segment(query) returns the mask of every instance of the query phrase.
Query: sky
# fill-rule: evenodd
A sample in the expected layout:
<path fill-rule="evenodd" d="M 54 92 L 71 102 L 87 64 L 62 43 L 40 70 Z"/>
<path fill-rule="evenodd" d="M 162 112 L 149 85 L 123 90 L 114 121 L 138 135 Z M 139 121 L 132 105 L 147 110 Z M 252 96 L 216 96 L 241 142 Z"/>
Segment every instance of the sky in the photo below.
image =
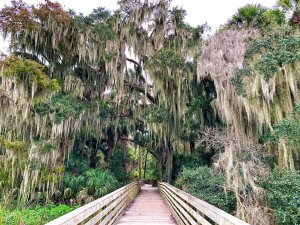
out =
<path fill-rule="evenodd" d="M 186 22 L 193 26 L 201 25 L 207 22 L 212 29 L 214 31 L 227 22 L 231 17 L 237 10 L 239 8 L 249 3 L 254 4 L 260 4 L 264 6 L 271 7 L 276 4 L 276 0 L 173 0 L 172 6 L 178 6 L 184 8 L 187 12 Z M 102 6 L 109 9 L 113 11 L 117 8 L 117 0 L 55 0 L 68 9 L 73 9 L 74 11 L 83 13 L 85 15 L 89 14 L 92 10 L 94 8 Z M 7 51 L 7 44 L 0 37 L 0 51 Z M 5 5 L 9 5 L 11 0 L 0 0 L 0 9 Z M 29 4 L 35 4 L 44 1 L 40 0 L 22 0 Z"/>

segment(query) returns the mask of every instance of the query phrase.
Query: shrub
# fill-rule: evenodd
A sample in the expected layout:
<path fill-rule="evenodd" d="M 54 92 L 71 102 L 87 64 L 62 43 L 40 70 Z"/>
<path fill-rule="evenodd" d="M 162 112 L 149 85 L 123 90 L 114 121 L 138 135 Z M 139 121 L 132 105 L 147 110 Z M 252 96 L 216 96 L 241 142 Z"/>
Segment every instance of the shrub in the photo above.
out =
<path fill-rule="evenodd" d="M 85 173 L 86 179 L 86 184 L 88 188 L 89 194 L 90 194 L 97 198 L 101 197 L 117 189 L 120 185 L 116 178 L 112 175 L 110 171 L 106 170 L 94 169 L 90 169 Z"/>
<path fill-rule="evenodd" d="M 68 172 L 65 174 L 64 183 L 65 190 L 70 189 L 71 193 L 70 194 L 70 198 L 76 198 L 81 199 L 79 203 L 85 203 L 88 198 L 91 197 L 94 199 L 99 198 L 115 190 L 120 187 L 118 180 L 113 176 L 111 172 L 107 170 L 94 169 L 90 169 L 82 174 L 74 176 L 72 173 Z"/>
<path fill-rule="evenodd" d="M 193 168 L 203 166 L 205 165 L 204 158 L 201 152 L 199 151 L 197 151 L 195 154 L 191 155 L 179 154 L 175 154 L 173 160 L 173 178 L 177 177 L 179 173 L 184 169 L 182 168 Z M 197 150 L 199 149 L 195 149 Z"/>
<path fill-rule="evenodd" d="M 219 208 L 228 212 L 233 212 L 235 209 L 235 196 L 231 193 L 226 194 L 223 187 L 224 183 L 224 176 L 220 173 L 215 172 L 213 169 L 206 167 L 195 167 L 191 168 L 184 168 L 177 178 L 175 185 L 194 196 L 211 204 Z"/>
<path fill-rule="evenodd" d="M 267 191 L 268 202 L 271 207 L 274 211 L 274 214 L 277 220 L 280 225 L 296 225 L 300 224 L 300 172 L 285 171 L 281 171 L 275 170 L 274 171 L 264 184 L 264 186 Z"/>
<path fill-rule="evenodd" d="M 67 213 L 75 209 L 77 207 L 72 207 L 65 205 L 58 205 L 58 206 L 51 204 L 52 205 L 44 206 L 37 206 L 23 210 L 21 210 L 21 211 L 17 209 L 10 211 L 4 210 L 0 208 L 0 225 L 4 224 L 7 225 L 23 224 L 28 225 L 41 225 L 46 223 Z"/>

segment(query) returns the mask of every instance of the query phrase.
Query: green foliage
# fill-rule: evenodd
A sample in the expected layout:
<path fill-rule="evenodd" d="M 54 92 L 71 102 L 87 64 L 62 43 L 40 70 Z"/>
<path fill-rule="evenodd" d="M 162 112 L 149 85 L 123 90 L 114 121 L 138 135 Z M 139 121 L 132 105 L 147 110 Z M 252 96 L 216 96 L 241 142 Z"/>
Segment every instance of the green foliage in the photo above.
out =
<path fill-rule="evenodd" d="M 197 96 L 194 100 L 193 98 L 193 100 L 189 106 L 188 113 L 193 113 L 199 111 L 199 110 L 207 108 L 210 102 L 202 95 Z"/>
<path fill-rule="evenodd" d="M 204 166 L 206 163 L 203 158 L 202 152 L 200 149 L 196 149 L 195 151 L 192 155 L 188 155 L 180 153 L 178 153 L 174 154 L 173 163 L 173 177 L 176 178 L 181 171 L 188 168 L 191 169 L 198 167 Z"/>
<path fill-rule="evenodd" d="M 205 117 L 208 115 L 212 117 L 213 117 L 213 113 L 211 109 L 211 102 L 212 98 L 204 95 L 205 94 L 200 94 L 199 96 L 195 97 L 191 101 L 188 105 L 188 107 L 187 111 L 183 117 L 182 120 L 183 123 L 181 137 L 184 141 L 195 141 L 201 130 L 203 130 L 204 126 L 205 125 L 210 123 L 210 118 Z"/>
<path fill-rule="evenodd" d="M 12 142 L 7 140 L 2 136 L 0 134 L 0 147 L 2 147 L 6 149 L 15 150 L 13 151 L 19 152 L 26 151 L 28 147 L 28 143 L 27 143 L 23 141 L 14 141 Z"/>
<path fill-rule="evenodd" d="M 67 168 L 66 166 L 67 171 L 69 171 L 73 174 L 82 174 L 86 172 L 89 168 L 89 163 L 88 158 L 82 155 L 78 156 L 72 153 L 67 163 Z"/>
<path fill-rule="evenodd" d="M 282 9 L 286 11 L 289 10 L 294 10 L 296 11 L 300 9 L 300 1 L 298 0 L 278 0 L 277 3 L 278 6 L 284 8 Z"/>
<path fill-rule="evenodd" d="M 267 181 L 264 183 L 264 187 L 267 191 L 268 202 L 273 210 L 279 225 L 296 225 L 300 224 L 300 176 L 299 172 L 285 171 L 281 171 L 275 170 L 272 175 L 268 177 Z"/>
<path fill-rule="evenodd" d="M 115 109 L 108 104 L 110 103 L 103 101 L 102 100 L 99 104 L 100 113 L 100 117 L 103 118 L 110 118 L 114 116 L 115 114 Z"/>
<path fill-rule="evenodd" d="M 220 173 L 213 171 L 213 169 L 206 167 L 193 167 L 191 168 L 184 168 L 177 178 L 176 183 L 177 186 L 196 197 L 201 199 L 219 208 L 228 212 L 233 212 L 235 209 L 235 198 L 233 194 L 229 193 L 225 194 L 224 189 L 224 176 Z"/>
<path fill-rule="evenodd" d="M 281 139 L 285 140 L 289 145 L 295 147 L 299 147 L 300 145 L 300 103 L 297 103 L 294 108 L 291 114 L 286 118 L 282 120 L 279 124 L 275 126 L 274 130 L 269 137 L 270 140 L 276 143 Z"/>
<path fill-rule="evenodd" d="M 83 154 L 87 153 L 78 153 L 77 155 L 73 154 L 71 155 L 67 165 L 66 171 L 64 175 L 64 189 L 65 195 L 67 188 L 69 193 L 68 195 L 68 199 L 77 199 L 79 204 L 87 203 L 87 199 L 95 199 L 103 196 L 113 191 L 121 186 L 113 174 L 109 170 L 96 168 L 96 169 L 90 167 L 90 163 L 88 159 Z"/>
<path fill-rule="evenodd" d="M 115 190 L 120 187 L 120 185 L 116 178 L 112 174 L 111 172 L 107 170 L 94 169 L 90 169 L 83 173 L 79 175 L 75 175 L 70 172 L 65 173 L 64 181 L 64 185 L 65 189 L 70 188 L 71 192 L 70 197 L 73 198 L 83 198 L 82 193 L 88 194 L 84 197 L 84 201 L 86 201 L 88 197 L 92 196 L 94 199 L 99 198 Z"/>
<path fill-rule="evenodd" d="M 147 133 L 145 134 L 141 132 L 139 132 L 139 131 L 135 133 L 134 139 L 135 143 L 141 146 L 145 146 L 147 143 L 151 143 L 152 139 L 152 137 L 148 134 Z"/>
<path fill-rule="evenodd" d="M 56 149 L 57 148 L 57 144 L 50 141 L 44 141 L 42 142 L 38 142 L 37 144 L 41 153 L 45 154 L 51 152 L 51 151 Z"/>
<path fill-rule="evenodd" d="M 119 149 L 118 148 L 112 156 L 111 161 L 110 170 L 119 182 L 123 185 L 127 184 L 128 183 L 130 178 L 130 174 L 125 170 L 124 165 L 122 151 Z"/>
<path fill-rule="evenodd" d="M 241 95 L 245 93 L 244 86 L 244 78 L 248 77 L 255 71 L 262 75 L 265 80 L 267 81 L 275 75 L 279 68 L 282 68 L 283 66 L 292 64 L 300 60 L 300 37 L 295 35 L 290 27 L 282 27 L 275 31 L 270 33 L 265 36 L 252 41 L 250 45 L 244 55 L 246 63 L 244 67 L 236 70 L 235 76 L 232 78 L 232 82 L 235 87 L 238 94 Z M 248 65 L 257 55 L 260 56 L 254 64 L 254 66 L 250 66 Z"/>
<path fill-rule="evenodd" d="M 290 34 L 291 30 L 288 28 L 283 28 L 283 29 L 270 34 L 262 38 L 253 41 L 247 50 L 245 54 L 245 59 L 250 59 L 256 54 L 260 54 L 261 58 L 255 64 L 254 69 L 261 73 L 266 80 L 268 80 L 273 77 L 275 73 L 279 68 L 292 63 L 300 59 L 300 37 Z"/>
<path fill-rule="evenodd" d="M 53 91 L 59 91 L 61 88 L 57 80 L 55 79 L 51 80 L 43 71 L 44 71 L 44 67 L 40 64 L 39 64 L 34 61 L 28 59 L 20 58 L 17 57 L 13 55 L 4 60 L 0 65 L 4 68 L 3 72 L 3 76 L 8 77 L 16 77 L 18 81 L 24 81 L 29 82 L 30 86 L 34 83 L 39 87 L 49 89 Z"/>
<path fill-rule="evenodd" d="M 149 106 L 145 109 L 144 115 L 143 115 L 146 120 L 147 121 L 153 123 L 161 123 L 165 122 L 170 119 L 171 115 L 165 108 L 161 106 L 156 104 L 153 104 Z"/>
<path fill-rule="evenodd" d="M 69 94 L 63 93 L 59 93 L 52 97 L 50 101 L 46 103 L 38 102 L 37 101 L 34 107 L 34 108 L 37 113 L 41 115 L 45 115 L 53 113 L 55 113 L 55 123 L 60 123 L 65 120 L 72 116 L 76 118 L 78 118 L 83 111 L 88 108 L 88 105 L 82 101 L 73 96 Z"/>
<path fill-rule="evenodd" d="M 244 68 L 238 69 L 235 71 L 235 75 L 232 79 L 231 81 L 233 85 L 234 85 L 238 95 L 240 95 L 244 94 L 245 90 L 244 89 L 244 84 L 243 82 L 245 77 L 247 77 L 251 76 L 253 71 L 252 70 L 249 66 L 245 66 Z"/>
<path fill-rule="evenodd" d="M 95 35 L 95 37 L 99 40 L 103 41 L 104 42 L 114 39 L 116 35 L 112 28 L 109 24 L 104 23 L 100 23 L 95 25 L 93 31 Z"/>
<path fill-rule="evenodd" d="M 73 21 L 73 22 L 75 26 L 79 31 L 83 33 L 89 31 L 91 31 L 91 36 L 93 41 L 98 43 L 105 44 L 107 41 L 111 41 L 115 39 L 116 35 L 110 22 L 111 16 L 110 12 L 104 8 L 103 7 L 99 7 L 99 8 L 94 9 L 92 13 L 91 14 L 87 16 L 83 16 L 82 14 L 78 15 L 74 14 Z"/>
<path fill-rule="evenodd" d="M 263 18 L 262 21 L 261 27 L 265 28 L 267 27 L 274 28 L 278 26 L 283 25 L 285 22 L 285 14 L 281 11 L 278 9 L 267 9 L 262 15 Z"/>
<path fill-rule="evenodd" d="M 77 207 L 72 207 L 65 205 L 58 205 L 58 206 L 50 204 L 51 205 L 43 206 L 37 206 L 29 208 L 24 210 L 19 211 L 21 210 L 16 209 L 12 211 L 8 211 L 0 208 L 0 224 L 11 225 L 21 224 L 30 225 L 41 225 L 46 223 L 67 213 L 75 209 Z"/>
<path fill-rule="evenodd" d="M 284 13 L 277 9 L 268 9 L 258 4 L 259 5 L 253 4 L 249 4 L 245 6 L 238 9 L 238 11 L 232 18 L 229 22 L 229 25 L 253 27 L 263 29 L 279 26 L 285 23 L 285 17 Z"/>
<path fill-rule="evenodd" d="M 163 49 L 161 50 L 148 61 L 146 63 L 146 68 L 151 70 L 156 71 L 163 70 L 168 68 L 175 69 L 180 69 L 184 68 L 185 64 L 185 61 L 181 54 L 178 52 L 176 50 L 167 48 L 168 49 Z"/>
<path fill-rule="evenodd" d="M 290 9 L 292 6 L 292 0 L 278 0 L 277 5 L 286 9 Z"/>
<path fill-rule="evenodd" d="M 266 10 L 265 8 L 260 5 L 253 4 L 249 4 L 245 6 L 238 9 L 238 11 L 232 18 L 230 22 L 231 25 L 235 24 L 236 25 L 256 26 L 261 23 L 262 15 Z"/>
<path fill-rule="evenodd" d="M 93 21 L 97 23 L 104 22 L 110 19 L 111 17 L 110 11 L 107 10 L 103 7 L 99 7 L 95 9 L 93 9 L 93 11 L 89 16 Z"/>
<path fill-rule="evenodd" d="M 110 171 L 106 170 L 94 169 L 90 169 L 85 173 L 86 179 L 86 184 L 88 189 L 88 193 L 92 195 L 97 198 L 101 197 L 117 189 L 120 185 L 116 178 L 114 177 Z"/>

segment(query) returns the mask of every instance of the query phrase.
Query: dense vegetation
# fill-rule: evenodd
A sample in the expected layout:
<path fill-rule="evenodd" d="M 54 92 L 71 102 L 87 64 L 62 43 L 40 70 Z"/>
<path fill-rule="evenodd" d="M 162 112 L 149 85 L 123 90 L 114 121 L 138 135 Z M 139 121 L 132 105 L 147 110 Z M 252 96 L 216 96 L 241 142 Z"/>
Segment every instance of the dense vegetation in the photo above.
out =
<path fill-rule="evenodd" d="M 205 34 L 209 27 L 205 24 L 193 27 L 185 22 L 186 10 L 177 7 L 172 8 L 168 0 L 148 1 L 120 0 L 118 10 L 111 12 L 103 8 L 95 8 L 91 14 L 86 16 L 65 9 L 58 3 L 46 1 L 37 5 L 29 5 L 21 1 L 14 1 L 0 10 L 0 32 L 10 43 L 10 53 L 0 55 L 0 224 L 42 224 L 107 194 L 134 180 L 143 179 L 154 184 L 159 180 L 167 181 L 200 198 L 254 225 L 299 224 L 300 216 L 299 182 L 300 158 L 299 146 L 300 128 L 300 90 L 300 2 L 295 0 L 281 0 L 272 8 L 249 4 L 237 10 L 230 20 L 210 37 Z M 134 57 L 129 58 L 128 48 Z"/>
<path fill-rule="evenodd" d="M 61 205 L 57 206 L 50 204 L 46 206 L 37 206 L 30 208 L 25 209 L 27 210 L 19 210 L 17 209 L 12 211 L 8 211 L 0 208 L 0 224 L 11 225 L 20 224 L 37 225 L 41 225 L 65 214 L 75 209 L 77 207 L 71 207 L 67 205 Z"/>
<path fill-rule="evenodd" d="M 207 167 L 193 167 L 191 168 L 184 168 L 177 178 L 176 183 L 181 189 L 195 196 L 228 212 L 233 212 L 235 209 L 235 203 L 236 199 L 232 192 L 227 195 L 224 191 L 224 175 L 218 173 Z"/>

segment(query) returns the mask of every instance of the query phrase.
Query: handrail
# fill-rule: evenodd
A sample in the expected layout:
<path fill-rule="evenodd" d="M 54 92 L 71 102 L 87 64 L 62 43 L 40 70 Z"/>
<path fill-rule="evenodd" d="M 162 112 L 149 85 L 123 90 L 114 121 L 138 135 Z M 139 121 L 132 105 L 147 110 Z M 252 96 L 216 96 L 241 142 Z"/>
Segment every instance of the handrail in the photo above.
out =
<path fill-rule="evenodd" d="M 101 198 L 96 200 L 73 211 L 46 224 L 47 225 L 68 225 L 83 224 L 90 225 L 99 224 L 103 225 L 110 224 L 114 224 L 119 218 L 122 212 L 129 206 L 140 191 L 140 186 L 139 182 L 133 182 Z"/>
<path fill-rule="evenodd" d="M 249 225 L 249 224 L 233 216 L 214 206 L 191 195 L 167 183 L 161 182 L 158 185 L 159 190 L 165 201 L 171 210 L 174 217 L 179 225 L 195 225 L 199 224 L 206 225 L 211 225 L 212 221 L 220 225 Z"/>

